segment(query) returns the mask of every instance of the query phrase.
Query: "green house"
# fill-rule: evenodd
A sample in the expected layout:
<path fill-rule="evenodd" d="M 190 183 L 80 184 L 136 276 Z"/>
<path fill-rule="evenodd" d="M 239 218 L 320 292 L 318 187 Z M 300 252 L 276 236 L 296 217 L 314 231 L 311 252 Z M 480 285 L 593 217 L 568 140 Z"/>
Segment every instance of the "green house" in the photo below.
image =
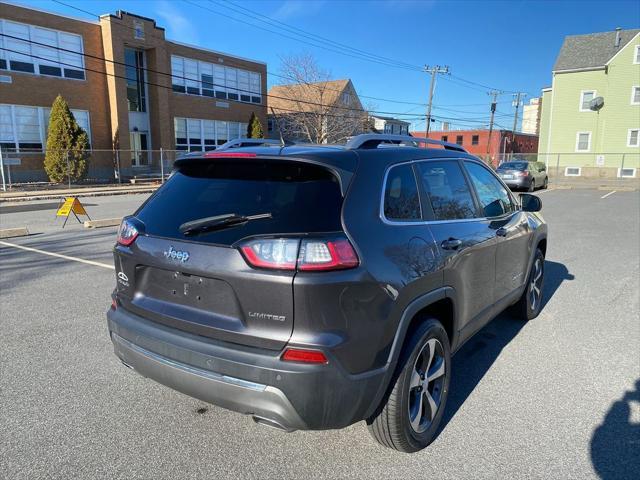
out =
<path fill-rule="evenodd" d="M 539 158 L 548 164 L 550 173 L 563 176 L 639 178 L 640 174 L 640 30 L 617 30 L 609 32 L 570 36 L 566 37 L 556 60 L 552 74 L 552 86 L 543 90 L 539 150 Z"/>

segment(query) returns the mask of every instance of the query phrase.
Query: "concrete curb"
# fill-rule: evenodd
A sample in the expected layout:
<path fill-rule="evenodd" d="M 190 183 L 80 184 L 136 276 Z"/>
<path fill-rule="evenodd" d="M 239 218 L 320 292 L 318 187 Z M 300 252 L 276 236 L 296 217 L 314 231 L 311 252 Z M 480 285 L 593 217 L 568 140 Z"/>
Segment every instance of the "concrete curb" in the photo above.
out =
<path fill-rule="evenodd" d="M 118 218 L 114 218 L 95 220 L 84 221 L 84 228 L 97 228 L 115 226 L 119 226 L 123 218 L 119 217 Z"/>
<path fill-rule="evenodd" d="M 135 194 L 152 193 L 160 186 L 150 186 L 146 187 L 131 189 L 98 190 L 92 191 L 74 191 L 38 193 L 31 195 L 0 195 L 0 204 L 4 203 L 23 202 L 41 200 L 57 200 L 63 197 L 69 196 L 86 197 L 92 197 Z"/>
<path fill-rule="evenodd" d="M 27 227 L 17 227 L 19 228 L 0 229 L 0 239 L 10 238 L 14 237 L 25 236 L 29 235 L 29 231 L 28 231 Z"/>

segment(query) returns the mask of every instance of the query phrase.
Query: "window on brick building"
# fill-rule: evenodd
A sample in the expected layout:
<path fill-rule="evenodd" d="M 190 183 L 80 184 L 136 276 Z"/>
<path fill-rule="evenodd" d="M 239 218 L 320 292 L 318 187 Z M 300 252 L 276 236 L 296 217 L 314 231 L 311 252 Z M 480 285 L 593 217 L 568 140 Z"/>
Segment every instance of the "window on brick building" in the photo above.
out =
<path fill-rule="evenodd" d="M 478 145 L 479 143 L 479 135 L 473 135 L 472 138 L 472 145 Z"/>
<path fill-rule="evenodd" d="M 456 138 L 456 144 L 461 145 L 463 145 L 463 136 L 461 135 L 457 135 Z"/>

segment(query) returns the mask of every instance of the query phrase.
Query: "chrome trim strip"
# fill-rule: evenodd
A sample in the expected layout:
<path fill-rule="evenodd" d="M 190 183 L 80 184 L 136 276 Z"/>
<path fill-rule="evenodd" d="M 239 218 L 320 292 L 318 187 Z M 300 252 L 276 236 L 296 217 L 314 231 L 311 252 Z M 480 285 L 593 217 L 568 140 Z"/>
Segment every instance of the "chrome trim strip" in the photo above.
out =
<path fill-rule="evenodd" d="M 243 387 L 262 392 L 268 387 L 265 385 L 225 375 L 218 374 L 214 372 L 205 370 L 175 361 L 145 349 L 139 346 L 134 344 L 120 336 L 112 332 L 113 339 L 124 346 L 140 354 L 160 363 L 195 375 L 213 380 Z"/>

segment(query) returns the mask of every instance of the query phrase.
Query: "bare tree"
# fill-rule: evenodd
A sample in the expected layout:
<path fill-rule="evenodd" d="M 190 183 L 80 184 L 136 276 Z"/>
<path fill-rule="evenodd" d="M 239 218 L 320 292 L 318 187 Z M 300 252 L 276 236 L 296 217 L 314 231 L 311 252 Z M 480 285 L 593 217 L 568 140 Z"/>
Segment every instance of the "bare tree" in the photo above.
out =
<path fill-rule="evenodd" d="M 336 143 L 344 141 L 349 137 L 365 130 L 367 117 L 350 80 L 333 81 L 329 73 L 319 67 L 314 57 L 308 54 L 281 58 L 281 75 L 286 78 L 285 83 L 273 88 L 269 101 L 277 116 L 276 120 L 285 138 L 298 139 L 314 143 Z"/>

